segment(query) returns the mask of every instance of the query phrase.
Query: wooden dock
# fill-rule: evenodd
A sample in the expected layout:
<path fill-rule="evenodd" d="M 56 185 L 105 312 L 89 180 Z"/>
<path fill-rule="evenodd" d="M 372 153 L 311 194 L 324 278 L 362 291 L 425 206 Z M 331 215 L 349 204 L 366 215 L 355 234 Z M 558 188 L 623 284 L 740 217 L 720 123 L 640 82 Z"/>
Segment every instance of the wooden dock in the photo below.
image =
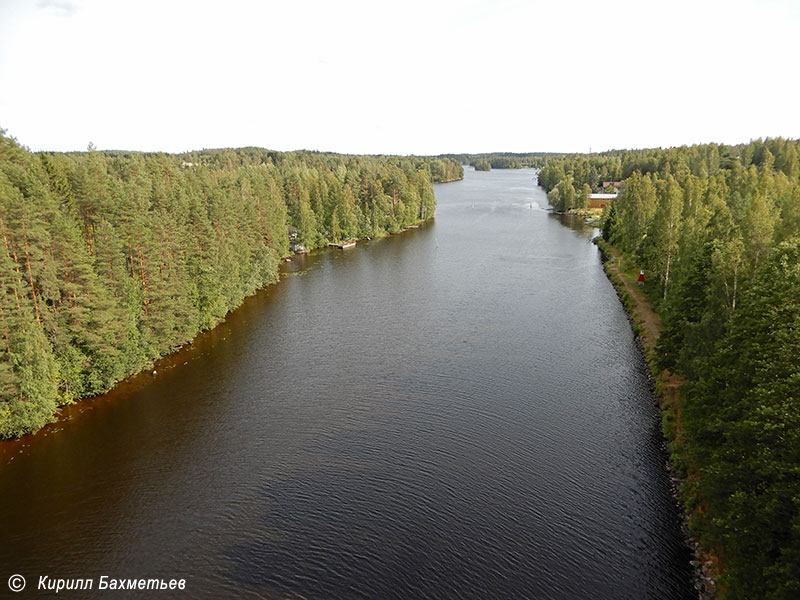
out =
<path fill-rule="evenodd" d="M 356 246 L 356 240 L 348 240 L 341 243 L 336 243 L 332 242 L 328 244 L 331 247 L 335 247 L 340 249 L 344 249 L 351 248 Z"/>

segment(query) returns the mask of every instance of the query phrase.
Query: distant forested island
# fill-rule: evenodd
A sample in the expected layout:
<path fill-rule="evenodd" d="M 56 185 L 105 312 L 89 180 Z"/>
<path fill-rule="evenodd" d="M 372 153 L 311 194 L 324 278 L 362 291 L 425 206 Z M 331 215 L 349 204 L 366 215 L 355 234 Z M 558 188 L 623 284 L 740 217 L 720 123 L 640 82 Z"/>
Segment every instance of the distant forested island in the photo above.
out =
<path fill-rule="evenodd" d="M 436 204 L 431 182 L 456 180 L 464 176 L 461 164 L 451 159 L 385 156 L 355 156 L 308 152 L 275 152 L 257 148 L 207 150 L 179 155 L 127 152 L 31 153 L 0 131 L 0 437 L 12 437 L 36 430 L 50 421 L 59 405 L 102 392 L 213 326 L 256 290 L 277 281 L 279 260 L 290 253 L 290 229 L 297 248 L 312 249 L 333 242 L 384 235 L 433 217 Z"/>
<path fill-rule="evenodd" d="M 589 191 L 598 192 L 611 185 L 620 189 L 619 195 L 604 207 L 603 243 L 634 273 L 644 270 L 644 289 L 664 322 L 655 355 L 649 357 L 658 377 L 680 375 L 686 378 L 675 403 L 664 403 L 663 423 L 675 466 L 683 473 L 682 495 L 691 517 L 690 528 L 716 557 L 722 599 L 800 599 L 800 166 L 798 141 L 775 138 L 731 146 L 712 144 L 676 148 L 565 156 L 548 160 L 539 174 L 539 184 L 550 193 L 551 200 L 568 210 Z"/>

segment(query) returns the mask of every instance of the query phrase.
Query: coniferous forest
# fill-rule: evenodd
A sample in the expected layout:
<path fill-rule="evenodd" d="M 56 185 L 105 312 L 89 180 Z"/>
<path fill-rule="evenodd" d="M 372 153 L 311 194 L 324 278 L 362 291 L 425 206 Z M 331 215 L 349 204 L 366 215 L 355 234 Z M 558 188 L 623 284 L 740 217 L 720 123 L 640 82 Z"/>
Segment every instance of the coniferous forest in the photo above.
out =
<path fill-rule="evenodd" d="M 344 240 L 384 235 L 432 217 L 436 206 L 431 182 L 459 179 L 464 175 L 460 164 L 450 159 L 340 155 L 311 152 L 278 153 L 256 148 L 203 151 L 179 155 L 120 152 L 31 153 L 0 131 L 0 437 L 13 437 L 38 429 L 51 420 L 59 405 L 102 392 L 218 323 L 247 296 L 277 280 L 279 260 L 290 253 L 290 228 L 295 243 L 309 249 Z"/>
<path fill-rule="evenodd" d="M 437 158 L 444 159 L 452 159 L 463 165 L 469 165 L 480 171 L 487 171 L 493 169 L 501 169 L 540 168 L 544 166 L 549 158 L 563 157 L 563 154 L 542 152 L 534 153 L 509 153 L 498 152 L 485 154 L 446 154 L 438 155 Z"/>
<path fill-rule="evenodd" d="M 800 173 L 800 142 L 777 138 L 733 146 L 711 144 L 660 150 L 625 151 L 551 159 L 540 172 L 539 183 L 564 210 L 578 206 L 587 189 L 598 193 L 604 181 L 621 181 L 621 193 L 605 211 L 602 236 L 629 263 L 646 271 L 645 290 L 664 322 L 656 354 L 650 362 L 686 378 L 675 407 L 664 406 L 664 432 L 671 441 L 672 460 L 684 477 L 682 492 L 694 534 L 718 557 L 721 574 L 720 597 L 743 599 L 800 599 Z"/>
<path fill-rule="evenodd" d="M 279 260 L 290 253 L 290 242 L 307 250 L 350 239 L 380 236 L 432 217 L 436 206 L 431 183 L 461 179 L 463 155 L 436 157 L 352 156 L 303 151 L 282 153 L 257 148 L 206 150 L 178 155 L 94 150 L 78 153 L 31 153 L 0 132 L 0 437 L 14 437 L 43 427 L 62 404 L 103 392 L 215 325 L 258 289 L 277 281 Z M 603 212 L 602 238 L 628 263 L 646 271 L 645 291 L 664 324 L 652 365 L 685 378 L 676 405 L 665 405 L 663 422 L 674 465 L 683 475 L 682 492 L 693 532 L 719 561 L 721 598 L 800 598 L 800 156 L 800 142 L 776 138 L 729 146 L 716 144 L 583 155 L 510 155 L 470 155 L 475 168 L 512 168 L 540 160 L 539 182 L 558 210 L 584 207 L 590 193 L 604 191 L 604 182 L 618 182 L 621 194 Z"/>

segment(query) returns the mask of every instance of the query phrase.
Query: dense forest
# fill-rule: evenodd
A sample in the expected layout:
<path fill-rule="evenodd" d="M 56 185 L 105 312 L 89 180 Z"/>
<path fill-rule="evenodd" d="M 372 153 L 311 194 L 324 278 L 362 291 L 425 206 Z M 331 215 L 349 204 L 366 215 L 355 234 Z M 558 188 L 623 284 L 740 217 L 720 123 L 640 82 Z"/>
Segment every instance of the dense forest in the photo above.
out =
<path fill-rule="evenodd" d="M 676 407 L 663 418 L 675 465 L 684 472 L 682 490 L 693 531 L 719 558 L 722 575 L 720 597 L 742 599 L 800 599 L 800 173 L 800 142 L 777 138 L 733 146 L 712 144 L 678 148 L 570 156 L 550 160 L 539 174 L 540 185 L 559 203 L 567 196 L 574 202 L 588 190 L 599 192 L 604 181 L 621 181 L 621 193 L 605 211 L 602 237 L 623 253 L 624 260 L 646 271 L 645 289 L 664 322 L 654 361 L 658 369 L 668 369 L 687 378 Z"/>
<path fill-rule="evenodd" d="M 473 166 L 478 171 L 488 171 L 492 169 L 516 169 L 529 167 L 534 168 L 542 168 L 546 163 L 548 158 L 559 157 L 564 155 L 553 153 L 505 153 L 500 152 L 484 154 L 448 154 L 438 155 L 437 158 L 442 159 L 454 160 L 460 164 Z"/>
<path fill-rule="evenodd" d="M 333 241 L 384 235 L 433 216 L 435 203 L 431 182 L 459 179 L 463 174 L 460 164 L 449 159 L 351 156 L 308 152 L 278 153 L 256 148 L 205 151 L 181 155 L 121 152 L 31 153 L 0 131 L 0 437 L 11 437 L 36 430 L 51 420 L 57 406 L 102 392 L 213 326 L 258 289 L 277 281 L 279 259 L 290 253 L 290 227 L 297 243 L 310 250 Z"/>

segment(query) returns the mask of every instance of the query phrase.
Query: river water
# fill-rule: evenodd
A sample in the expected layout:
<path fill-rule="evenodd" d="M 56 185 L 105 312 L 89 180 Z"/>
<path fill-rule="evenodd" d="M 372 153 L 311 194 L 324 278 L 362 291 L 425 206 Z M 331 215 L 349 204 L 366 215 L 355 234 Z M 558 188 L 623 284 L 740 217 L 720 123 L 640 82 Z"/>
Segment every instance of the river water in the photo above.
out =
<path fill-rule="evenodd" d="M 124 577 L 186 578 L 186 591 L 172 596 L 190 598 L 421 599 L 425 598 L 676 599 L 691 598 L 689 561 L 664 465 L 658 414 L 644 364 L 620 304 L 603 273 L 590 229 L 545 212 L 546 198 L 529 170 L 475 172 L 469 169 L 463 181 L 437 185 L 437 219 L 420 229 L 358 245 L 354 250 L 320 252 L 288 262 L 283 281 L 251 298 L 222 325 L 156 366 L 158 373 L 131 377 L 110 394 L 69 407 L 61 421 L 35 435 L 0 445 L 0 587 L 13 572 L 28 578 L 27 598 L 40 576 L 75 578 Z M 103 591 L 60 593 L 65 597 L 102 597 Z"/>

